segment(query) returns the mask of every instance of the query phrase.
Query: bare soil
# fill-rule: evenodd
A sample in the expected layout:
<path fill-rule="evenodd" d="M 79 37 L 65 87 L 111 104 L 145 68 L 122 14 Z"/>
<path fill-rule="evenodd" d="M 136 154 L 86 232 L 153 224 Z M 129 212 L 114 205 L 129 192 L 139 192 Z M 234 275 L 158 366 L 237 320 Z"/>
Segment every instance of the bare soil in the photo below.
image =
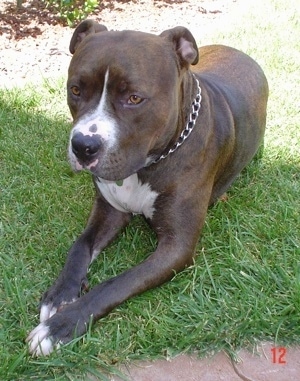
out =
<path fill-rule="evenodd" d="M 53 10 L 46 8 L 45 2 L 38 0 L 25 0 L 19 10 L 16 6 L 16 0 L 0 0 L 0 87 L 9 87 L 23 85 L 26 81 L 34 82 L 43 78 L 65 76 L 71 56 L 69 52 L 69 42 L 74 29 L 62 24 L 57 15 L 53 14 Z M 226 19 L 241 0 L 127 0 L 103 0 L 93 14 L 89 16 L 104 24 L 110 29 L 122 30 L 127 29 L 139 30 L 158 34 L 166 29 L 181 25 L 188 27 L 198 41 L 202 40 L 211 30 Z"/>

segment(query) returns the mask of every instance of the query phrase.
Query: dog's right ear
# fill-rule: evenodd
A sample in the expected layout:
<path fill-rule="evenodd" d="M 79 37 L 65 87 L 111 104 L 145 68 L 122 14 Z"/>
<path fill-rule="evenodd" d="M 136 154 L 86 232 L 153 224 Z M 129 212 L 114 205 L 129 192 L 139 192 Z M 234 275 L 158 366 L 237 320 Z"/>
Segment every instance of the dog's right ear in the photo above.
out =
<path fill-rule="evenodd" d="M 93 34 L 105 31 L 107 31 L 107 29 L 104 25 L 100 24 L 93 20 L 89 19 L 85 20 L 78 25 L 75 30 L 71 39 L 69 49 L 72 55 L 74 53 L 79 45 L 86 36 L 90 34 Z"/>

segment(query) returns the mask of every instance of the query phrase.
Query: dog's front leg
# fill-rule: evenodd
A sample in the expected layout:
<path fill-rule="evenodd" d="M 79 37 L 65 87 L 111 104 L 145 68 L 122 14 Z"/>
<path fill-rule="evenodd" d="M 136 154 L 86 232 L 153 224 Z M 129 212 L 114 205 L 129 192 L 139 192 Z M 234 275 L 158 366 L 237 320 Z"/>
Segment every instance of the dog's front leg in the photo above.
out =
<path fill-rule="evenodd" d="M 176 270 L 181 270 L 185 264 L 181 256 L 186 254 L 177 249 L 179 243 L 167 242 L 159 247 L 147 260 L 116 277 L 108 280 L 100 284 L 72 303 L 64 306 L 55 314 L 47 320 L 39 324 L 31 333 L 28 338 L 29 346 L 29 350 L 34 356 L 47 355 L 53 351 L 53 348 L 70 341 L 76 336 L 83 334 L 86 330 L 91 319 L 94 321 L 106 315 L 114 308 L 129 298 L 161 284 L 168 280 L 175 274 Z"/>
<path fill-rule="evenodd" d="M 42 323 L 33 331 L 29 337 L 30 345 L 30 351 L 35 355 L 45 355 L 51 352 L 57 343 L 64 343 L 70 341 L 74 336 L 84 334 L 91 319 L 94 321 L 106 315 L 114 308 L 131 297 L 150 289 L 160 285 L 173 277 L 175 273 L 181 270 L 187 265 L 191 264 L 198 236 L 201 223 L 196 210 L 194 213 L 185 211 L 191 221 L 188 227 L 186 223 L 184 225 L 176 221 L 176 227 L 164 226 L 159 226 L 158 237 L 158 246 L 155 252 L 148 257 L 145 261 L 119 275 L 100 284 L 71 304 L 63 306 L 59 311 L 47 320 Z M 180 231 L 176 231 L 179 227 Z"/>
<path fill-rule="evenodd" d="M 45 321 L 55 314 L 65 305 L 72 303 L 77 300 L 80 294 L 81 288 L 87 286 L 86 273 L 90 264 L 100 251 L 111 242 L 122 227 L 126 226 L 130 219 L 130 215 L 118 211 L 112 207 L 104 200 L 99 195 L 96 199 L 86 228 L 82 234 L 75 242 L 69 251 L 65 265 L 56 281 L 42 297 L 40 305 L 40 322 Z M 31 349 L 34 344 L 31 339 L 32 332 L 27 339 L 30 343 Z"/>

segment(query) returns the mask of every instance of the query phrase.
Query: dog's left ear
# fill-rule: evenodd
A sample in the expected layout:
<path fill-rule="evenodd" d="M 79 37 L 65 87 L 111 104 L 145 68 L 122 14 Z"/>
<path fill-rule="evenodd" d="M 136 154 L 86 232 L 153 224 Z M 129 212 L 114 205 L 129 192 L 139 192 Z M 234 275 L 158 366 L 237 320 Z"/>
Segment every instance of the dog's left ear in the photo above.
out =
<path fill-rule="evenodd" d="M 173 43 L 176 52 L 179 57 L 181 62 L 182 62 L 183 66 L 187 66 L 191 64 L 193 65 L 197 64 L 199 57 L 198 48 L 194 38 L 190 31 L 184 27 L 179 26 L 174 28 L 167 30 L 161 33 L 160 36 L 168 40 Z"/>
<path fill-rule="evenodd" d="M 93 34 L 105 31 L 107 31 L 107 29 L 104 25 L 100 24 L 93 20 L 89 19 L 85 20 L 78 25 L 75 30 L 71 39 L 69 49 L 72 55 L 74 53 L 79 45 L 86 36 L 90 34 Z"/>

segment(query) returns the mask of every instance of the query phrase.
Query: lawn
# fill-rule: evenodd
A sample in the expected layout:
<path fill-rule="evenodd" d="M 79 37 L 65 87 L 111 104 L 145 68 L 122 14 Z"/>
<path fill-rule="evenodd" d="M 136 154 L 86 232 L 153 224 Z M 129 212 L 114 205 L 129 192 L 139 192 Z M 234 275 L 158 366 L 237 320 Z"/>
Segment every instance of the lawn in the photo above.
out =
<path fill-rule="evenodd" d="M 38 322 L 38 306 L 40 295 L 52 284 L 63 264 L 68 248 L 84 227 L 93 198 L 94 191 L 88 173 L 72 174 L 66 155 L 70 126 L 65 97 L 64 80 L 47 81 L 38 88 L 29 85 L 22 89 L 0 90 L 0 163 L 1 167 L 0 210 L 0 380 L 86 380 L 85 374 L 97 374 L 99 379 L 105 379 L 118 363 L 134 359 L 168 357 L 184 352 L 194 351 L 203 356 L 223 349 L 232 355 L 240 347 L 252 348 L 259 340 L 269 340 L 278 345 L 288 345 L 300 342 L 300 114 L 300 25 L 295 3 L 290 0 L 253 1 L 232 25 L 222 27 L 202 43 L 223 43 L 239 48 L 252 56 L 261 64 L 269 80 L 270 92 L 267 128 L 263 157 L 249 166 L 228 192 L 228 200 L 218 203 L 209 210 L 194 265 L 178 275 L 168 284 L 128 301 L 99 322 L 86 334 L 45 359 L 34 359 L 29 356 L 24 340 L 28 333 Z M 136 217 L 134 221 L 91 267 L 89 274 L 90 287 L 118 273 L 142 260 L 156 246 L 156 239 L 141 217 Z"/>

